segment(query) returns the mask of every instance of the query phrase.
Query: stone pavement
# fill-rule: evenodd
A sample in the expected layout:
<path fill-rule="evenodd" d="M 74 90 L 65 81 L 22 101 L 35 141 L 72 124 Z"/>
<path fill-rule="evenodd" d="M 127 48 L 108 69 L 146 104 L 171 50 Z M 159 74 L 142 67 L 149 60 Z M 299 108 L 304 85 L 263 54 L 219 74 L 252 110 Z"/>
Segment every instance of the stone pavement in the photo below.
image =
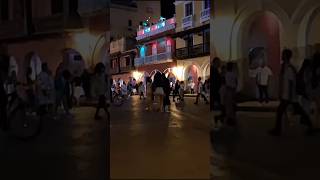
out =
<path fill-rule="evenodd" d="M 265 112 L 245 112 L 237 112 L 239 126 L 237 131 L 226 128 L 220 131 L 216 131 L 212 133 L 211 171 L 212 179 L 217 180 L 285 180 L 320 179 L 319 168 L 320 170 L 320 135 L 309 137 L 304 135 L 304 129 L 296 118 L 293 117 L 293 124 L 286 126 L 283 136 L 279 137 L 273 137 L 267 134 L 267 131 L 273 127 L 275 120 L 275 113 Z"/>
<path fill-rule="evenodd" d="M 107 160 L 106 152 L 107 132 L 107 125 L 106 121 L 97 121 L 93 120 L 94 109 L 89 107 L 81 107 L 74 110 L 75 117 L 72 119 L 63 118 L 57 119 L 45 119 L 44 126 L 42 132 L 39 137 L 31 141 L 23 142 L 13 138 L 0 131 L 0 180 L 19 180 L 23 179 L 44 180 L 106 180 Z"/>
<path fill-rule="evenodd" d="M 204 102 L 194 105 L 194 98 L 186 98 L 186 104 L 183 110 L 176 109 L 175 104 L 171 104 L 171 113 L 149 112 L 145 111 L 145 101 L 135 97 L 133 98 L 120 107 L 112 107 L 111 110 L 111 171 L 111 177 L 115 179 L 205 179 L 209 179 L 210 169 L 210 164 L 209 159 L 210 155 L 209 122 L 209 106 L 204 104 Z"/>

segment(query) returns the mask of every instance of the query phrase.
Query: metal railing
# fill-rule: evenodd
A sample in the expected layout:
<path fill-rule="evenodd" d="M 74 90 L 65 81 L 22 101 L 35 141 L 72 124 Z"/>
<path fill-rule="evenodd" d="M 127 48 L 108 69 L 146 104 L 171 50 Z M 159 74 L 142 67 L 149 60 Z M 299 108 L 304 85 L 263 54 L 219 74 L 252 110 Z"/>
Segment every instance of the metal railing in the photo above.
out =
<path fill-rule="evenodd" d="M 198 57 L 204 56 L 210 54 L 210 43 L 202 43 L 204 44 L 200 44 L 189 47 L 180 48 L 176 50 L 176 58 L 179 59 L 184 59 Z"/>
<path fill-rule="evenodd" d="M 157 63 L 165 61 L 172 60 L 172 53 L 170 52 L 167 52 L 159 54 L 156 55 L 148 56 L 140 58 L 135 58 L 135 66 L 139 66 L 144 65 Z"/>
<path fill-rule="evenodd" d="M 25 27 L 24 23 L 24 19 L 17 19 L 19 20 L 14 20 L 2 22 L 0 24 L 0 39 L 11 38 L 13 38 L 27 34 L 27 29 Z"/>
<path fill-rule="evenodd" d="M 194 15 L 190 15 L 185 17 L 182 19 L 182 28 L 186 28 L 194 26 L 193 25 L 194 19 Z"/>
<path fill-rule="evenodd" d="M 210 8 L 208 8 L 201 11 L 200 21 L 201 23 L 206 21 L 210 20 Z"/>

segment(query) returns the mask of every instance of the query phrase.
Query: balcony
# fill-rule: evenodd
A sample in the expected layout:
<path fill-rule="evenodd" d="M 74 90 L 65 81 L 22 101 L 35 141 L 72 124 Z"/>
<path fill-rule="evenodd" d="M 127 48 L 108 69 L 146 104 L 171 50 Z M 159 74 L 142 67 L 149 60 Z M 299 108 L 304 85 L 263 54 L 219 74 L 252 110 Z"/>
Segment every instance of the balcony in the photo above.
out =
<path fill-rule="evenodd" d="M 156 55 L 148 56 L 140 58 L 135 58 L 135 63 L 134 63 L 136 67 L 139 66 L 151 64 L 156 64 L 161 63 L 170 62 L 174 61 L 172 59 L 172 53 L 170 52 L 167 52 L 159 54 Z"/>
<path fill-rule="evenodd" d="M 120 67 L 120 72 L 122 73 L 127 72 L 131 72 L 129 71 L 134 70 L 134 67 L 132 66 L 128 66 L 124 67 Z"/>
<path fill-rule="evenodd" d="M 110 74 L 118 74 L 120 72 L 119 69 L 120 68 L 110 68 Z"/>
<path fill-rule="evenodd" d="M 157 35 L 165 32 L 175 30 L 176 26 L 176 23 L 175 18 L 172 18 L 167 20 L 151 26 L 152 27 L 147 27 L 143 29 L 140 29 L 138 30 L 136 40 L 138 40 L 138 41 L 143 39 Z"/>
<path fill-rule="evenodd" d="M 1 22 L 0 27 L 0 39 L 16 38 L 17 37 L 23 36 L 27 34 L 27 31 L 24 23 L 24 19 L 19 19 L 21 20 L 15 20 L 3 22 Z"/>
<path fill-rule="evenodd" d="M 121 39 L 113 41 L 110 44 L 110 52 L 111 54 L 119 52 L 124 52 L 128 50 L 136 48 L 135 47 L 135 41 L 134 39 L 126 38 L 121 38 Z"/>
<path fill-rule="evenodd" d="M 194 58 L 203 56 L 210 55 L 210 43 L 205 43 L 203 44 L 195 45 L 191 47 L 186 47 L 177 49 L 176 52 L 176 58 L 179 59 L 183 59 Z"/>
<path fill-rule="evenodd" d="M 64 28 L 64 17 L 61 13 L 61 15 L 57 15 L 40 18 L 34 18 L 33 21 L 34 26 L 35 30 L 35 33 L 39 34 L 44 33 L 59 32 L 63 32 Z"/>
<path fill-rule="evenodd" d="M 183 29 L 188 28 L 195 26 L 194 25 L 194 15 L 189 15 L 191 16 L 187 16 L 182 19 L 182 28 L 185 28 Z"/>
<path fill-rule="evenodd" d="M 210 8 L 208 8 L 203 10 L 202 9 L 200 19 L 200 23 L 203 23 L 210 20 Z"/>

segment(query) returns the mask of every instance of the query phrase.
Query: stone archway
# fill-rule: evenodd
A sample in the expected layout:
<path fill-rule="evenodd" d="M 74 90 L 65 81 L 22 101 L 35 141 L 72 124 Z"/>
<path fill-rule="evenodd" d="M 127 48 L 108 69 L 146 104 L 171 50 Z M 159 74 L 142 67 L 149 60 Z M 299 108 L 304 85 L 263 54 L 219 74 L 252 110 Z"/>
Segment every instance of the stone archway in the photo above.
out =
<path fill-rule="evenodd" d="M 190 65 L 185 68 L 184 77 L 186 83 L 188 84 L 193 81 L 196 85 L 198 82 L 198 77 L 201 77 L 202 73 L 201 72 L 201 68 L 198 66 L 194 64 L 192 64 Z"/>
<path fill-rule="evenodd" d="M 76 77 L 82 76 L 81 75 L 86 68 L 86 65 L 85 60 L 84 60 L 82 55 L 77 51 L 71 48 L 68 48 L 63 50 L 63 68 L 69 70 L 72 75 Z"/>
<path fill-rule="evenodd" d="M 238 67 L 240 71 L 240 80 L 242 86 L 240 87 L 244 95 L 250 98 L 255 98 L 257 93 L 256 89 L 256 85 L 255 76 L 250 69 L 250 61 L 256 61 L 252 59 L 252 50 L 263 49 L 263 57 L 258 56 L 259 58 L 263 58 L 266 63 L 270 68 L 274 74 L 273 78 L 270 85 L 270 90 L 273 90 L 270 93 L 272 97 L 276 98 L 277 86 L 278 79 L 277 76 L 279 74 L 281 65 L 280 59 L 281 43 L 281 23 L 277 16 L 270 12 L 265 11 L 263 12 L 259 12 L 257 13 L 246 21 L 242 28 L 243 28 L 242 35 L 240 39 L 242 55 L 242 61 L 238 62 Z"/>

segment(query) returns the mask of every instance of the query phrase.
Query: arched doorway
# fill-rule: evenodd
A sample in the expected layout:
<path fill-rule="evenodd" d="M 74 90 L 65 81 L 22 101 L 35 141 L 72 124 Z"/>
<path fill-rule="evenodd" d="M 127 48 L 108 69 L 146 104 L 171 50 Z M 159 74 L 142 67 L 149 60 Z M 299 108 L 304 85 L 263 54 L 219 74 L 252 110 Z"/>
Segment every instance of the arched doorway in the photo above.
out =
<path fill-rule="evenodd" d="M 42 63 L 41 59 L 38 54 L 34 52 L 29 52 L 31 53 L 28 53 L 25 57 L 26 66 L 25 67 L 24 65 L 25 69 L 23 69 L 24 74 L 25 73 L 27 69 L 27 67 L 30 67 L 32 71 L 31 75 L 31 79 L 34 80 L 36 80 L 37 76 L 41 73 L 42 69 Z"/>
<path fill-rule="evenodd" d="M 316 52 L 320 52 L 320 33 L 319 35 L 320 29 L 320 8 L 317 8 L 313 13 L 312 17 L 311 15 L 310 23 L 308 24 L 307 31 L 307 45 L 311 46 L 310 47 L 309 52 L 307 52 L 307 56 L 312 57 L 312 55 Z"/>
<path fill-rule="evenodd" d="M 173 84 L 175 84 L 178 79 L 175 75 L 172 69 L 173 68 L 169 68 L 167 69 L 163 72 L 168 79 L 169 79 L 170 85 L 172 88 Z"/>
<path fill-rule="evenodd" d="M 63 51 L 63 63 L 64 69 L 65 69 L 69 70 L 71 74 L 75 77 L 80 77 L 86 67 L 85 62 L 83 58 L 79 52 L 73 49 L 66 49 L 64 50 Z"/>
<path fill-rule="evenodd" d="M 196 85 L 198 82 L 198 78 L 201 74 L 199 69 L 196 65 L 192 65 L 188 67 L 185 72 L 185 79 L 188 85 L 189 84 L 192 82 L 194 82 Z"/>
<path fill-rule="evenodd" d="M 242 41 L 242 48 L 245 59 L 243 63 L 242 69 L 244 77 L 243 93 L 249 97 L 255 98 L 257 94 L 255 76 L 255 70 L 261 62 L 265 62 L 269 66 L 272 71 L 274 75 L 271 80 L 270 85 L 270 95 L 275 98 L 277 94 L 277 84 L 278 80 L 277 75 L 279 74 L 281 65 L 280 58 L 281 49 L 280 46 L 280 21 L 273 13 L 269 12 L 261 12 L 254 15 L 253 18 L 248 19 L 245 27 L 244 35 Z"/>
<path fill-rule="evenodd" d="M 154 75 L 158 72 L 162 73 L 162 72 L 156 69 L 154 70 L 150 73 L 150 76 L 153 82 L 154 79 Z"/>
<path fill-rule="evenodd" d="M 206 79 L 210 78 L 210 64 L 207 64 L 204 69 L 204 74 L 203 72 L 204 75 L 205 80 Z"/>

